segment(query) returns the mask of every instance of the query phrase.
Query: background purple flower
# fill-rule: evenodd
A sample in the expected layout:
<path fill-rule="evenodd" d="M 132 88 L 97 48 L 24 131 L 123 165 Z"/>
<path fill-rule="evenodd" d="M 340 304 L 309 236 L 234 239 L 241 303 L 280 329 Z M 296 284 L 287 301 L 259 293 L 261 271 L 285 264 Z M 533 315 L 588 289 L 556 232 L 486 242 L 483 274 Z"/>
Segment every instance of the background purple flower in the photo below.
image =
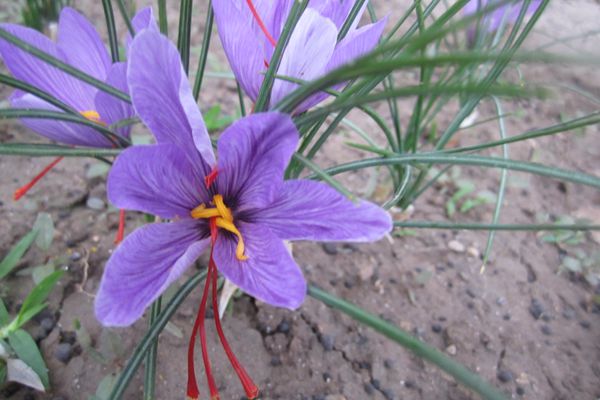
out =
<path fill-rule="evenodd" d="M 298 143 L 298 132 L 289 116 L 277 113 L 256 114 L 239 120 L 224 132 L 218 142 L 218 163 L 213 155 L 208 134 L 203 124 L 198 109 L 189 106 L 193 99 L 175 47 L 164 37 L 155 32 L 146 31 L 136 36 L 131 49 L 128 74 L 133 102 L 140 117 L 156 135 L 159 145 L 130 147 L 117 158 L 108 178 L 108 197 L 115 206 L 154 214 L 174 222 L 147 225 L 133 232 L 113 254 L 107 264 L 96 300 L 96 316 L 103 324 L 114 326 L 129 325 L 142 315 L 145 308 L 169 286 L 209 246 L 209 220 L 191 214 L 200 204 L 213 209 L 217 203 L 217 195 L 221 195 L 239 235 L 220 228 L 214 250 L 214 261 L 223 275 L 252 296 L 276 306 L 295 308 L 301 304 L 306 294 L 306 283 L 299 268 L 284 245 L 283 240 L 325 240 L 372 241 L 381 238 L 392 226 L 389 214 L 374 204 L 364 201 L 354 203 L 325 184 L 306 180 L 283 181 L 284 172 Z M 217 167 L 218 175 L 214 184 L 208 189 L 204 184 L 204 178 L 211 167 Z M 240 259 L 239 248 L 240 235 L 243 240 L 245 260 Z"/>
<path fill-rule="evenodd" d="M 345 38 L 338 43 L 337 36 L 355 2 L 354 0 L 312 0 L 302 16 L 290 38 L 279 67 L 278 74 L 305 80 L 313 80 L 369 52 L 374 48 L 382 34 L 386 19 L 357 28 L 357 24 L 366 6 L 367 2 L 355 20 Z M 264 75 L 273 53 L 274 45 L 267 35 L 262 31 L 246 0 L 212 0 L 213 7 L 220 38 L 233 72 L 244 91 L 254 102 L 257 98 Z M 270 36 L 277 42 L 294 0 L 258 0 L 253 3 Z M 271 106 L 296 88 L 298 84 L 276 79 L 271 96 Z M 322 101 L 327 95 L 323 93 L 315 95 L 299 106 L 296 112 L 302 112 Z"/>
<path fill-rule="evenodd" d="M 524 5 L 523 1 L 518 1 L 506 4 L 497 8 L 482 19 L 481 28 L 489 32 L 495 32 L 504 23 L 514 23 L 517 19 Z M 471 15 L 489 6 L 499 2 L 501 0 L 470 0 L 463 9 L 463 13 L 466 15 Z M 529 4 L 526 14 L 533 14 L 541 4 L 541 0 L 532 0 Z M 469 28 L 474 31 L 469 35 L 474 35 L 475 33 L 474 28 Z"/>
<path fill-rule="evenodd" d="M 56 43 L 35 30 L 15 24 L 1 24 L 0 27 L 41 50 L 120 90 L 127 92 L 126 71 L 126 63 L 112 63 L 107 50 L 97 31 L 88 20 L 72 8 L 66 7 L 61 11 L 58 26 L 58 33 Z M 50 65 L 6 41 L 0 39 L 0 55 L 13 76 L 43 90 L 92 119 L 99 115 L 100 122 L 108 125 L 133 116 L 132 106 Z M 39 134 L 62 143 L 95 147 L 113 147 L 112 142 L 93 129 L 84 125 L 46 119 L 22 119 L 23 123 Z M 11 105 L 16 108 L 42 109 L 56 111 L 61 110 L 33 95 L 17 90 L 11 97 Z M 138 29 L 156 26 L 150 7 L 139 12 L 134 19 L 134 26 Z M 129 135 L 130 127 L 122 127 L 116 132 L 125 137 Z"/>

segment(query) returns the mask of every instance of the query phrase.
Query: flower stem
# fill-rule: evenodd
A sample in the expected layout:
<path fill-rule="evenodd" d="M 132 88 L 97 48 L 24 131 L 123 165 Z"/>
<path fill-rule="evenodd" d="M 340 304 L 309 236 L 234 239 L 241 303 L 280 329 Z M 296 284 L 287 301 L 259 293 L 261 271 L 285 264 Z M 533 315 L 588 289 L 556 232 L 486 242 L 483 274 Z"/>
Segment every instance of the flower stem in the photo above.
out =
<path fill-rule="evenodd" d="M 348 302 L 326 292 L 312 285 L 309 285 L 308 294 L 317 300 L 348 315 L 358 321 L 370 327 L 422 358 L 432 363 L 455 378 L 459 382 L 468 388 L 479 394 L 483 399 L 492 400 L 506 400 L 505 396 L 478 376 L 470 371 L 462 365 L 446 356 L 436 349 L 413 337 L 413 336 L 376 316 Z"/>

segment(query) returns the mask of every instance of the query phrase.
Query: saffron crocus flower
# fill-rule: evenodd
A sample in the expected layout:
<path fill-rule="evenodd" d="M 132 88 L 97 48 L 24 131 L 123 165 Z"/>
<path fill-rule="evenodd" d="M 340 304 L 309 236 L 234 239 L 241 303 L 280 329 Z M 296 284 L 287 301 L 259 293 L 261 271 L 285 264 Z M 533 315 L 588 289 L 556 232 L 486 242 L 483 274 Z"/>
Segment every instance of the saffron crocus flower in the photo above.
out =
<path fill-rule="evenodd" d="M 311 0 L 292 33 L 282 57 L 277 74 L 304 80 L 313 80 L 371 51 L 376 45 L 383 31 L 386 19 L 357 28 L 358 23 L 367 3 L 356 18 L 346 36 L 338 43 L 338 35 L 356 0 Z M 220 38 L 229 62 L 238 82 L 248 96 L 255 102 L 274 50 L 294 1 L 290 0 L 213 0 L 212 4 Z M 271 105 L 275 104 L 298 86 L 294 83 L 278 79 L 274 84 L 270 100 Z M 315 105 L 327 97 L 325 93 L 319 93 L 306 100 L 295 112 L 300 113 Z"/>
<path fill-rule="evenodd" d="M 52 66 L 6 41 L 0 38 L 0 56 L 13 76 L 34 86 L 48 93 L 79 112 L 88 119 L 103 125 L 109 125 L 134 116 L 133 107 L 129 104 L 102 91 Z M 36 30 L 13 24 L 0 24 L 0 28 L 5 30 L 41 50 L 120 90 L 127 92 L 126 71 L 126 63 L 112 63 L 107 50 L 98 33 L 90 22 L 72 8 L 66 7 L 61 11 L 58 26 L 57 42 L 54 42 Z M 49 119 L 22 119 L 23 123 L 37 133 L 50 139 L 64 144 L 94 147 L 114 147 L 116 144 L 92 128 L 84 125 Z M 18 108 L 63 111 L 30 93 L 16 90 L 10 98 L 12 107 Z M 139 30 L 144 28 L 157 29 L 150 8 L 139 11 L 133 21 L 135 28 Z M 15 199 L 19 198 L 62 158 L 57 158 L 30 183 L 15 192 Z M 128 138 L 130 127 L 121 127 L 115 131 L 120 136 Z"/>
<path fill-rule="evenodd" d="M 490 13 L 482 18 L 481 28 L 488 32 L 494 32 L 498 30 L 502 24 L 513 23 L 517 20 L 524 5 L 522 0 L 506 4 L 495 9 Z M 471 15 L 486 8 L 501 0 L 470 0 L 463 9 L 464 15 Z M 541 4 L 541 0 L 531 0 L 528 9 L 526 10 L 526 14 L 533 14 Z M 470 42 L 474 39 L 475 32 L 475 28 L 470 28 L 468 33 Z"/>
<path fill-rule="evenodd" d="M 205 366 L 212 396 L 217 395 L 207 355 L 203 324 L 208 292 L 212 286 L 214 310 L 218 309 L 215 296 L 217 270 L 247 293 L 271 305 L 293 309 L 298 308 L 305 298 L 306 284 L 301 271 L 284 245 L 284 240 L 351 241 L 364 242 L 378 240 L 392 228 L 389 214 L 374 204 L 364 201 L 352 202 L 327 185 L 309 180 L 283 180 L 284 172 L 298 143 L 298 133 L 290 117 L 279 113 L 256 114 L 242 119 L 227 128 L 218 141 L 218 162 L 213 152 L 210 139 L 192 94 L 176 48 L 163 36 L 149 30 L 137 35 L 132 45 L 128 70 L 128 80 L 133 103 L 138 115 L 156 137 L 157 145 L 129 147 L 118 157 L 108 177 L 108 197 L 115 206 L 156 215 L 172 222 L 150 224 L 136 230 L 115 251 L 107 263 L 95 303 L 96 316 L 102 324 L 109 326 L 128 326 L 141 317 L 145 309 L 208 248 L 212 248 L 204 295 L 190 342 L 188 396 L 195 399 L 198 395 L 193 367 L 193 351 L 196 332 L 200 333 Z M 241 379 L 248 397 L 255 398 L 257 389 L 231 352 L 223 335 L 217 311 L 214 312 L 217 328 L 225 349 Z"/>

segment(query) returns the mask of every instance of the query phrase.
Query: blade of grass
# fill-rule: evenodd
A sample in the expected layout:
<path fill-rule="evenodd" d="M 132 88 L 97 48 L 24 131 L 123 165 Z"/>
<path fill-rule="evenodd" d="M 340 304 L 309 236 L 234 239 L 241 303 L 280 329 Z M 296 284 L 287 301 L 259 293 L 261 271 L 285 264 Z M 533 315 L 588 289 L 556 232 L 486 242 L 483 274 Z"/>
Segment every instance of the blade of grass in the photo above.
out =
<path fill-rule="evenodd" d="M 53 156 L 76 157 L 92 157 L 96 158 L 101 157 L 110 157 L 119 155 L 122 149 L 79 148 L 75 148 L 63 146 L 46 144 L 14 143 L 8 143 L 4 144 L 0 144 L 0 155 L 20 156 L 43 157 Z"/>
<path fill-rule="evenodd" d="M 187 74 L 189 70 L 190 48 L 191 23 L 192 17 L 192 8 L 193 4 L 192 0 L 181 0 L 180 5 L 179 27 L 178 40 L 178 49 L 180 53 L 183 66 L 186 73 Z"/>
<path fill-rule="evenodd" d="M 194 97 L 197 101 L 199 94 L 202 84 L 203 78 L 205 71 L 208 54 L 211 38 L 214 17 L 211 3 L 213 3 L 209 0 L 208 4 L 207 13 L 204 32 L 203 37 L 203 41 L 201 49 L 193 91 Z"/>
<path fill-rule="evenodd" d="M 135 37 L 135 30 L 134 30 L 132 25 L 130 16 L 128 14 L 125 4 L 123 0 L 118 0 L 117 2 L 119 10 L 126 25 L 131 37 Z"/>
<path fill-rule="evenodd" d="M 595 231 L 600 230 L 600 225 L 586 224 L 534 224 L 536 223 L 508 224 L 478 223 L 462 223 L 448 222 L 426 221 L 406 221 L 402 222 L 394 222 L 394 227 L 399 228 L 443 229 L 456 230 L 479 230 L 512 231 L 559 231 L 563 230 L 568 231 Z"/>
<path fill-rule="evenodd" d="M 158 350 L 158 340 L 155 340 L 147 353 L 145 362 L 144 389 L 144 400 L 154 400 L 155 396 L 156 365 Z M 156 301 L 152 303 L 149 320 L 149 329 L 155 324 L 160 312 L 162 299 L 160 295 Z"/>
<path fill-rule="evenodd" d="M 113 10 L 111 0 L 102 0 L 103 9 L 107 27 L 108 36 L 112 59 L 113 63 L 119 62 L 119 47 L 115 23 Z"/>
<path fill-rule="evenodd" d="M 159 24 L 160 30 L 163 35 L 168 36 L 168 26 L 167 11 L 166 0 L 158 0 L 159 18 Z"/>

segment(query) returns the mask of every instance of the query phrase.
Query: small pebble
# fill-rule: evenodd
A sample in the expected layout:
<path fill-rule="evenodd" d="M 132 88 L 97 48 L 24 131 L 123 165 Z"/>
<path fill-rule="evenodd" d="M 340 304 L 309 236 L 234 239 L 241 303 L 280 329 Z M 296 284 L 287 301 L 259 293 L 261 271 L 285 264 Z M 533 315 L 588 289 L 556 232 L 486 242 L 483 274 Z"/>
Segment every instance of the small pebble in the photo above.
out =
<path fill-rule="evenodd" d="M 437 324 L 433 324 L 431 328 L 434 333 L 440 333 L 442 331 L 442 327 L 441 325 L 436 323 Z"/>
<path fill-rule="evenodd" d="M 404 383 L 404 386 L 409 389 L 416 388 L 416 383 L 414 381 L 410 380 L 406 380 Z"/>
<path fill-rule="evenodd" d="M 336 244 L 332 243 L 324 243 L 323 242 L 322 247 L 325 252 L 326 253 L 330 255 L 334 255 L 338 254 L 338 250 Z"/>
<path fill-rule="evenodd" d="M 540 301 L 536 299 L 532 299 L 530 304 L 529 311 L 533 318 L 537 320 L 541 317 L 544 312 L 544 308 Z"/>
<path fill-rule="evenodd" d="M 105 208 L 105 203 L 102 199 L 95 197 L 89 197 L 86 202 L 86 206 L 91 209 L 96 210 L 101 210 Z"/>
<path fill-rule="evenodd" d="M 381 384 L 379 380 L 377 379 L 372 379 L 371 382 L 372 385 L 375 389 L 380 390 L 381 388 Z"/>
<path fill-rule="evenodd" d="M 70 361 L 71 357 L 72 357 L 73 349 L 72 345 L 68 343 L 60 343 L 56 348 L 55 353 L 54 351 L 55 358 L 62 362 L 66 364 Z"/>
<path fill-rule="evenodd" d="M 471 246 L 467 248 L 467 254 L 470 256 L 474 258 L 480 258 L 481 255 L 479 251 L 476 247 L 472 246 Z"/>
<path fill-rule="evenodd" d="M 546 325 L 542 325 L 541 330 L 542 333 L 548 336 L 552 335 L 552 331 L 550 327 L 551 326 Z"/>
<path fill-rule="evenodd" d="M 332 378 L 330 374 L 326 372 L 322 375 L 324 381 L 327 383 L 331 382 Z"/>
<path fill-rule="evenodd" d="M 589 330 L 591 327 L 591 323 L 589 321 L 585 320 L 581 321 L 580 322 L 580 326 L 584 328 L 585 329 Z"/>
<path fill-rule="evenodd" d="M 82 256 L 80 252 L 75 251 L 70 255 L 69 260 L 75 262 L 80 260 Z"/>
<path fill-rule="evenodd" d="M 369 395 L 373 395 L 375 392 L 375 390 L 371 383 L 365 383 L 364 385 L 364 389 L 367 394 Z"/>
<path fill-rule="evenodd" d="M 278 366 L 282 364 L 280 357 L 276 355 L 272 357 L 270 362 L 271 366 Z"/>
<path fill-rule="evenodd" d="M 476 298 L 477 296 L 477 294 L 475 290 L 469 287 L 466 290 L 467 295 L 472 298 Z"/>
<path fill-rule="evenodd" d="M 385 359 L 384 362 L 384 367 L 388 369 L 392 369 L 394 367 L 394 363 L 393 360 L 389 359 Z"/>
<path fill-rule="evenodd" d="M 387 388 L 381 391 L 386 400 L 395 400 L 396 398 L 395 394 L 394 393 L 391 389 Z"/>
<path fill-rule="evenodd" d="M 47 333 L 49 333 L 54 328 L 55 324 L 54 318 L 50 317 L 46 317 L 48 318 L 44 318 L 40 323 L 40 327 Z"/>
<path fill-rule="evenodd" d="M 499 306 L 501 306 L 505 305 L 507 301 L 506 298 L 502 297 L 498 297 L 496 300 L 496 304 Z"/>
<path fill-rule="evenodd" d="M 448 354 L 452 355 L 456 355 L 457 353 L 457 349 L 455 345 L 449 345 L 445 350 Z"/>
<path fill-rule="evenodd" d="M 277 331 L 281 333 L 285 334 L 289 333 L 290 329 L 290 325 L 288 321 L 284 319 L 277 327 Z"/>
<path fill-rule="evenodd" d="M 369 370 L 371 369 L 371 363 L 370 363 L 366 361 L 360 361 L 358 364 L 360 369 L 364 369 Z"/>
<path fill-rule="evenodd" d="M 523 387 L 519 386 L 517 386 L 516 391 L 517 395 L 522 396 L 525 394 L 525 389 Z"/>
<path fill-rule="evenodd" d="M 497 372 L 497 377 L 501 382 L 506 383 L 511 382 L 513 379 L 513 375 L 510 371 L 502 369 Z"/>
<path fill-rule="evenodd" d="M 466 249 L 465 245 L 460 242 L 456 240 L 450 240 L 452 241 L 448 242 L 448 248 L 452 251 L 456 252 L 457 253 L 464 253 Z"/>
<path fill-rule="evenodd" d="M 335 341 L 333 336 L 329 335 L 320 335 L 319 340 L 320 338 L 320 342 L 323 347 L 325 351 L 332 351 L 334 348 L 334 343 Z"/>
<path fill-rule="evenodd" d="M 507 321 L 511 319 L 511 315 L 508 313 L 503 315 L 503 319 Z"/>

